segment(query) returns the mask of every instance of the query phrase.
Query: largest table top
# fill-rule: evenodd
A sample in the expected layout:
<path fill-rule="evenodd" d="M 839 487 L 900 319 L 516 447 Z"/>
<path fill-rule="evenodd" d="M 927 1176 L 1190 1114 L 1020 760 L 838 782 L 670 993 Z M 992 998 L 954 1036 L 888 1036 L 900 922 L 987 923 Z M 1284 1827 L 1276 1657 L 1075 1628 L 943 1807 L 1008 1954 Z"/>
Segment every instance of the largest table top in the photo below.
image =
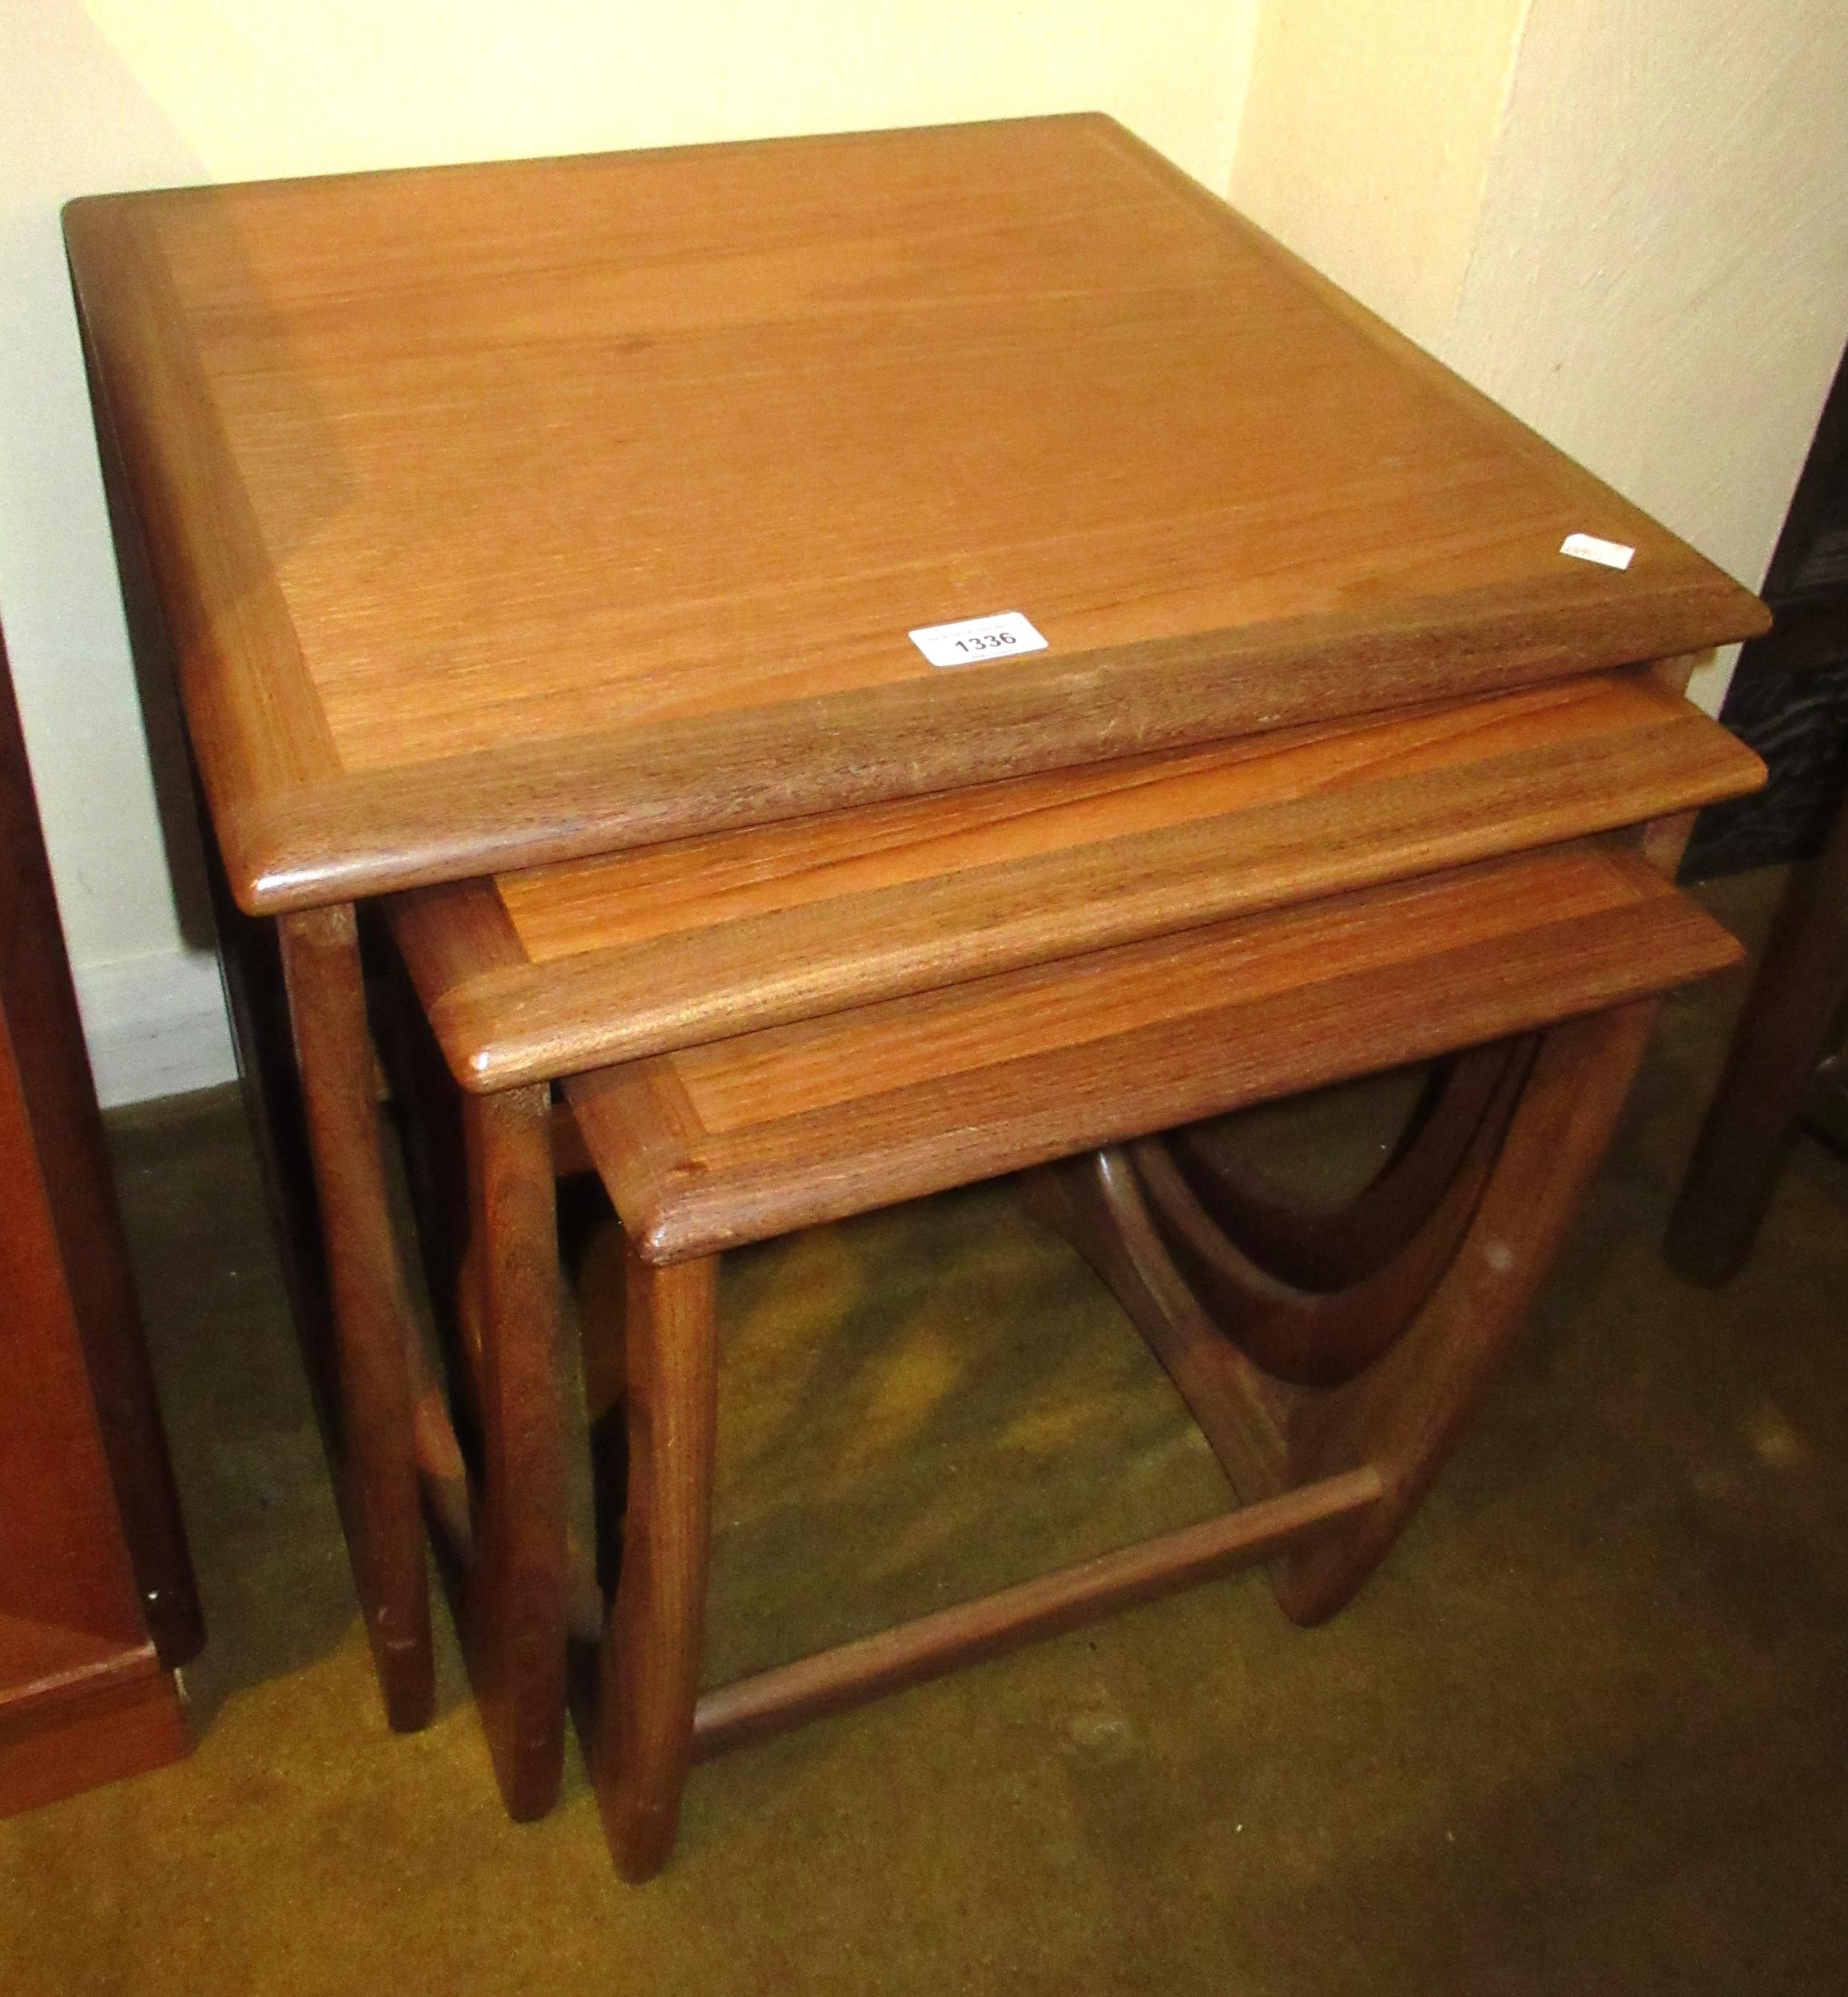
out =
<path fill-rule="evenodd" d="M 1750 636 L 1763 609 L 1720 571 L 1366 314 L 1107 119 L 1084 117 L 99 197 L 67 210 L 66 233 L 125 558 L 147 563 L 232 888 L 248 910 L 279 910 L 1301 722 L 1512 686 Z M 931 666 L 907 635 L 913 628 L 1012 610 L 1031 621 L 1047 649 L 953 670 Z M 1621 574 L 1561 554 L 1575 531 L 1634 546 Z"/>

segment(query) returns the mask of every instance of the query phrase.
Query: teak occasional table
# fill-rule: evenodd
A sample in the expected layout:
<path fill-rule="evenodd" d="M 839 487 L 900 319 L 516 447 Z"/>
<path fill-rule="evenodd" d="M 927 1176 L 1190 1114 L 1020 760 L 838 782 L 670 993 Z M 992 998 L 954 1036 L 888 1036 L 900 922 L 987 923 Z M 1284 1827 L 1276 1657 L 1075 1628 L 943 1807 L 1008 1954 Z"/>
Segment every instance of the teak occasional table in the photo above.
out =
<path fill-rule="evenodd" d="M 626 1509 L 593 1767 L 618 1866 L 645 1878 L 665 1857 L 690 1757 L 895 1688 L 1115 1606 L 1266 1558 L 1289 1613 L 1313 1621 L 1340 1606 L 1389 1546 L 1505 1346 L 1600 1153 L 1664 988 L 1736 959 L 1736 947 L 1625 839 L 1580 836 L 1661 802 L 1735 791 L 1757 779 L 1751 756 L 1652 680 L 1629 673 L 1366 723 L 1298 729 L 1200 754 L 1097 766 L 397 898 L 391 925 L 453 1074 L 466 1085 L 469 1233 L 464 1396 L 482 1437 L 471 1662 L 505 1797 L 519 1815 L 545 1808 L 559 1780 L 568 1597 L 546 1078 L 557 1074 L 627 1235 Z M 1039 1166 L 1028 1197 L 1096 1264 L 1149 1337 L 1246 1505 L 1215 1520 L 699 1696 L 717 1383 L 713 1266 L 723 1248 L 996 1173 Z M 1202 1130 L 1149 1135 L 1265 1098 L 1428 1056 L 1438 1058 L 1420 1116 L 1369 1192 L 1343 1213 L 1301 1217 L 1228 1173 Z M 698 967 L 701 1045 L 681 1047 L 682 995 L 665 963 L 684 949 Z"/>
<path fill-rule="evenodd" d="M 1347 1521 L 1320 1580 L 1284 1584 L 1295 1613 L 1326 1613 L 1389 1539 L 1548 1258 L 1641 1047 L 1651 995 L 1726 959 L 1727 942 L 1667 887 L 1683 813 L 1755 781 L 1755 764 L 1679 697 L 1690 656 L 1764 627 L 1755 599 L 1103 119 L 1083 117 L 89 199 L 66 226 L 137 644 L 172 665 L 224 875 L 240 1037 L 276 1149 L 288 1153 L 293 1041 L 319 1215 L 290 1209 L 309 1304 L 324 1264 L 336 1327 L 344 1505 L 362 1601 L 393 1722 L 427 1716 L 431 1669 L 419 1492 L 479 1549 L 483 1703 L 510 1805 L 543 1808 L 554 1780 L 564 1586 L 551 1516 L 550 1084 L 569 1078 L 582 1134 L 631 1236 L 631 1494 L 598 1782 L 619 1863 L 641 1876 L 663 1856 L 694 1723 L 709 1277 L 723 1243 L 986 1173 L 1046 1165 L 1035 1202 L 1077 1233 L 1167 1360 L 1246 1495 L 1307 1506 L 1222 1545 L 1250 1558 Z M 423 1373 L 385 1192 L 356 905 L 379 897 L 466 1098 L 485 1468 L 472 1523 L 442 1403 Z M 1377 1192 L 1338 1223 L 1282 1213 L 1166 1128 L 1259 1096 L 1427 1055 L 1456 1056 Z M 1151 1584 L 1150 1570 L 1007 1611 L 1022 1630 Z M 793 1715 L 880 1679 L 850 1661 L 827 1695 L 783 1687 L 762 1708 Z M 1401 1395 L 1435 1341 L 1455 1391 Z M 1139 1153 L 1050 1170 L 1067 1153 L 1134 1137 Z M 258 974 L 273 916 L 288 1012 Z M 920 1641 L 939 1662 L 984 1648 L 967 1630 Z M 867 1094 L 884 1059 L 901 1105 Z"/>

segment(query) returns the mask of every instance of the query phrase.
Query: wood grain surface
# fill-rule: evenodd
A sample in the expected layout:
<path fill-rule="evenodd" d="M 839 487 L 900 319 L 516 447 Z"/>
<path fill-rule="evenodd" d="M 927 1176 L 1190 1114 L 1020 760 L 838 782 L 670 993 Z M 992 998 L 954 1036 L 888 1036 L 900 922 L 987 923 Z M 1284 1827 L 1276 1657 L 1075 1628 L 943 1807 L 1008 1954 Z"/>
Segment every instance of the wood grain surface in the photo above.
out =
<path fill-rule="evenodd" d="M 1762 607 L 1706 562 L 1343 297 L 1105 118 L 1083 117 L 86 199 L 66 210 L 66 231 L 105 445 L 174 634 L 185 705 L 234 887 L 247 908 L 274 910 L 1350 713 L 1505 688 L 1750 636 Z M 1044 653 L 946 673 L 928 666 L 906 636 L 913 626 L 1006 610 L 1024 612 L 1048 641 Z M 1622 575 L 1560 554 L 1575 530 L 1635 546 Z"/>
<path fill-rule="evenodd" d="M 566 1084 L 582 1134 L 641 1253 L 667 1262 L 1051 1159 L 1344 1078 L 1500 1038 L 1659 991 L 1738 961 L 1735 942 L 1631 851 L 1616 843 L 1584 842 L 1199 929 L 606 1070 Z"/>
<path fill-rule="evenodd" d="M 466 1114 L 471 1275 L 478 1301 L 479 1358 L 474 1395 L 482 1445 L 467 1600 L 467 1661 L 503 1800 L 515 1821 L 542 1816 L 555 1801 L 563 1767 L 569 1576 L 564 1356 L 548 1091 L 536 1086 L 468 1102 Z"/>
<path fill-rule="evenodd" d="M 1162 757 L 1136 759 L 732 833 L 395 898 L 392 923 L 452 1072 L 475 1090 L 558 1077 L 644 1054 L 1629 824 L 1751 788 L 1763 770 L 1724 731 L 1645 673 L 1587 677 L 1461 707 L 1432 707 L 1371 722 L 1330 725 Z"/>
<path fill-rule="evenodd" d="M 277 924 L 335 1316 L 338 1405 L 335 1483 L 361 1608 L 389 1724 L 401 1732 L 427 1725 L 435 1709 L 435 1671 L 416 1416 L 418 1321 L 391 1209 L 379 1114 L 377 1079 L 353 910 L 334 907 L 292 913 Z"/>
<path fill-rule="evenodd" d="M 658 1871 L 675 1840 L 682 1788 L 691 1757 L 709 1558 L 717 1406 L 716 1260 L 709 1257 L 662 1269 L 627 1257 L 625 1336 L 629 1478 L 620 1573 L 599 1662 L 600 1686 L 590 1762 L 602 1820 L 616 1865 L 624 1878 L 639 1881 Z"/>

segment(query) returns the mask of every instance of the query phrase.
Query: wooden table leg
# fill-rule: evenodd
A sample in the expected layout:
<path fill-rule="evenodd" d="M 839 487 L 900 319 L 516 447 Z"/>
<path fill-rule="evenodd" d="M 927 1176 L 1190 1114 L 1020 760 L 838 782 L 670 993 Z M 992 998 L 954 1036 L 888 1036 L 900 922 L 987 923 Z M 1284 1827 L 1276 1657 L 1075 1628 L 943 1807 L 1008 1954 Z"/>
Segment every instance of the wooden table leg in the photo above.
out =
<path fill-rule="evenodd" d="M 1280 1563 L 1273 1582 L 1284 1610 L 1299 1623 L 1318 1622 L 1343 1606 L 1378 1565 L 1421 1499 L 1513 1342 L 1603 1157 L 1658 1015 L 1659 1002 L 1651 998 L 1552 1028 L 1543 1038 L 1493 1173 L 1462 1245 L 1402 1338 L 1357 1378 L 1304 1405 L 1292 1427 L 1290 1470 L 1294 1481 L 1319 1478 L 1369 1462 L 1387 1483 L 1386 1499 L 1356 1523 Z"/>
<path fill-rule="evenodd" d="M 539 1085 L 465 1100 L 472 1284 L 479 1350 L 475 1384 L 482 1455 L 467 1615 L 470 1668 L 502 1795 L 509 1814 L 520 1821 L 543 1815 L 556 1798 L 563 1763 L 568 1590 L 559 1276 L 549 1090 Z"/>
<path fill-rule="evenodd" d="M 1691 1281 L 1716 1286 L 1736 1274 L 1748 1253 L 1770 1202 L 1778 1166 L 1814 1085 L 1816 1072 L 1848 995 L 1848 802 L 1838 811 L 1827 845 L 1820 857 L 1794 874 L 1782 903 L 1668 1226 L 1663 1251 L 1672 1268 Z"/>
<path fill-rule="evenodd" d="M 358 1592 L 390 1725 L 401 1731 L 426 1725 L 434 1709 L 434 1669 L 426 1551 L 415 1447 L 412 1351 L 418 1333 L 388 1209 L 375 1078 L 354 911 L 345 905 L 282 916 L 278 925 L 332 1295 L 340 1435 L 336 1481 Z"/>
<path fill-rule="evenodd" d="M 1162 1170 L 1159 1141 L 1040 1169 L 1027 1182 L 1032 1209 L 1068 1236 L 1110 1284 L 1176 1382 L 1242 1498 L 1256 1501 L 1370 1467 L 1383 1481 L 1383 1498 L 1273 1566 L 1273 1585 L 1286 1613 L 1302 1623 L 1323 1620 L 1349 1599 L 1401 1531 L 1512 1341 L 1600 1159 L 1647 1039 L 1659 1002 L 1651 999 L 1553 1027 L 1486 1093 L 1468 1067 L 1459 1073 L 1480 1104 L 1479 1136 L 1454 1150 L 1457 1191 L 1432 1186 L 1427 1217 L 1382 1261 L 1357 1268 L 1350 1287 L 1298 1292 L 1276 1274 L 1254 1271 L 1237 1241 L 1206 1238 L 1214 1219 L 1197 1204 L 1176 1208 L 1178 1173 Z M 1352 1337 L 1350 1304 L 1388 1311 L 1391 1320 L 1364 1339 Z M 1268 1370 L 1290 1320 L 1290 1378 Z M 1306 1363 L 1317 1335 L 1331 1335 L 1327 1371 Z M 1375 1202 L 1363 1196 L 1355 1211 L 1370 1215 Z"/>
<path fill-rule="evenodd" d="M 682 1792 L 691 1757 L 709 1562 L 717 1391 L 716 1257 L 663 1267 L 650 1265 L 630 1250 L 626 1320 L 628 1496 L 619 1578 L 604 1642 L 592 1769 L 606 1832 L 618 1870 L 625 1879 L 640 1883 L 659 1871 L 675 1838 Z"/>
<path fill-rule="evenodd" d="M 1455 1258 L 1503 1145 L 1535 1049 L 1527 1038 L 1484 1049 L 1487 1061 L 1457 1063 L 1434 1113 L 1394 1163 L 1345 1211 L 1325 1218 L 1321 1242 L 1305 1227 L 1294 1238 L 1283 1225 L 1284 1204 L 1221 1197 L 1226 1183 L 1180 1165 L 1178 1139 L 1146 1139 L 1131 1148 L 1137 1180 L 1157 1215 L 1164 1245 L 1199 1300 L 1218 1321 L 1237 1323 L 1238 1345 L 1247 1358 L 1278 1379 L 1307 1387 L 1339 1384 L 1389 1349 Z M 1459 1099 L 1474 1122 L 1456 1142 L 1448 1107 Z M 1492 1081 L 1487 1090 L 1476 1086 L 1479 1066 Z M 1421 1163 L 1427 1150 L 1440 1152 L 1428 1169 Z M 1238 1222 L 1255 1220 L 1250 1233 Z"/>
<path fill-rule="evenodd" d="M 1258 1269 L 1301 1293 L 1330 1295 L 1349 1288 L 1385 1268 L 1424 1229 L 1441 1201 L 1455 1197 L 1459 1174 L 1469 1177 L 1469 1155 L 1488 1137 L 1498 1142 L 1508 1118 L 1502 1115 L 1497 1129 L 1489 1114 L 1512 1066 L 1532 1050 L 1523 1042 L 1500 1041 L 1435 1064 L 1411 1121 L 1383 1169 L 1356 1199 L 1338 1211 L 1307 1213 L 1276 1195 L 1261 1177 L 1210 1145 L 1210 1126 L 1188 1126 L 1163 1139 L 1174 1170 L 1214 1221 Z"/>

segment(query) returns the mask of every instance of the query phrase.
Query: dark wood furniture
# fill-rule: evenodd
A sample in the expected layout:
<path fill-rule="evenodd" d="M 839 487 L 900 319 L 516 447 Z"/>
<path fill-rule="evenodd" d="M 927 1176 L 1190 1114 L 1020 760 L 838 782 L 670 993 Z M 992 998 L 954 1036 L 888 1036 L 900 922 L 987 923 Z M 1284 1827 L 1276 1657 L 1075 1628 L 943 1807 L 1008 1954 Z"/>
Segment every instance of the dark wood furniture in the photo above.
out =
<path fill-rule="evenodd" d="M 1002 977 L 1047 978 L 1055 1013 L 1090 988 L 1095 955 L 1625 827 L 1658 864 L 1678 852 L 1689 806 L 1752 783 L 1757 770 L 1676 701 L 1687 653 L 1763 628 L 1755 599 L 1102 118 L 1083 117 L 113 197 L 74 204 L 66 224 L 133 625 L 150 660 L 169 651 L 228 886 L 246 917 L 276 917 L 336 1329 L 344 1509 L 376 1665 L 395 1725 L 427 1717 L 432 1674 L 419 1497 L 474 1557 L 471 1654 L 503 1792 L 516 1814 L 544 1808 L 556 1783 L 562 1656 L 550 1172 L 550 1082 L 752 1030 L 834 1034 L 832 1017 Z M 397 895 L 391 918 L 461 1082 L 483 1467 L 473 1495 L 421 1350 L 387 1213 L 356 903 Z M 1556 1002 L 1608 1010 L 1489 1080 L 1476 1063 L 1393 1198 L 1414 1237 L 1486 1167 L 1466 1135 L 1537 1090 L 1576 1181 L 1640 1039 L 1635 1006 L 1571 983 Z M 1044 648 L 944 671 L 911 642 L 916 629 L 1006 611 L 1029 618 Z M 698 1257 L 663 1291 L 646 1351 L 699 1366 Z M 1509 1252 L 1531 1287 L 1552 1236 L 1524 1222 Z M 1632 549 L 1622 570 L 1570 558 L 1575 534 Z M 1285 1011 L 1270 1030 L 1331 1045 L 1353 1035 Z M 668 1441 L 663 1475 L 697 1484 L 699 1455 Z M 1007 1031 L 1031 1041 L 1039 1004 L 1023 998 Z M 1691 967 L 1671 950 L 1638 990 Z"/>
<path fill-rule="evenodd" d="M 1736 1274 L 1751 1252 L 1774 1191 L 1778 1167 L 1818 1087 L 1820 1070 L 1848 1005 L 1848 804 L 1842 805 L 1822 855 L 1798 867 L 1786 890 L 1670 1221 L 1663 1249 L 1672 1267 L 1691 1280 L 1715 1287 Z"/>
<path fill-rule="evenodd" d="M 0 641 L 0 1815 L 177 1759 L 189 1738 L 173 1674 L 203 1640 L 197 1597 L 161 1431 L 4 651 Z"/>
<path fill-rule="evenodd" d="M 1688 871 L 1700 875 L 1776 861 L 1796 863 L 1675 1208 L 1663 1246 L 1672 1266 L 1691 1280 L 1715 1286 L 1735 1276 L 1750 1253 L 1771 1197 L 1779 1164 L 1805 1112 L 1814 1108 L 1822 1129 L 1845 1131 L 1842 1062 L 1830 1056 L 1848 1001 L 1848 359 L 1844 360 L 1829 397 L 1766 579 L 1764 594 L 1774 617 L 1772 631 L 1746 647 L 1728 693 L 1724 718 L 1767 760 L 1771 780 L 1761 794 L 1703 812 L 1688 851 Z"/>
<path fill-rule="evenodd" d="M 1823 843 L 1848 781 L 1848 355 L 1845 355 L 1829 394 L 1761 591 L 1774 618 L 1771 630 L 1744 646 L 1728 688 L 1721 719 L 1768 764 L 1768 784 L 1759 794 L 1704 812 L 1688 847 L 1687 871 L 1695 878 L 1813 857 Z"/>

